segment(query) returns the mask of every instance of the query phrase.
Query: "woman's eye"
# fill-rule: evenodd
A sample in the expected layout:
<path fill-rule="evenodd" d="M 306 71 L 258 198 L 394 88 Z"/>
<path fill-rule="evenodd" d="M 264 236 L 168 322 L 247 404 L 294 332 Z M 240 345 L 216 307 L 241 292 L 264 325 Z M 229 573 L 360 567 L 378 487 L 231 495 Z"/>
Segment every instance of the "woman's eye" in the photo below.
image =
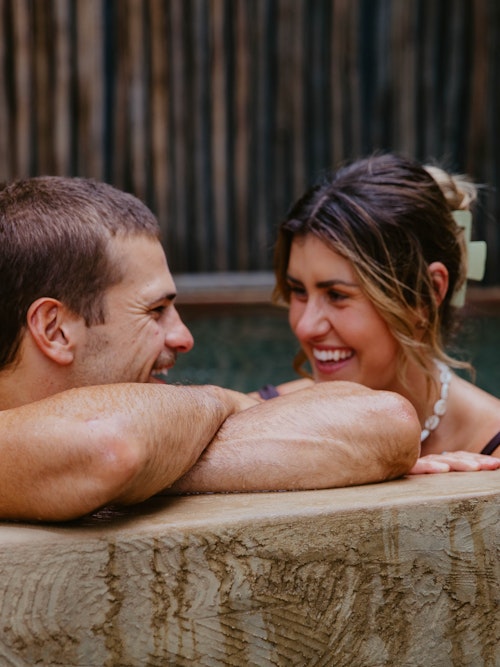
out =
<path fill-rule="evenodd" d="M 304 288 L 293 285 L 294 286 L 289 286 L 289 290 L 291 295 L 295 296 L 297 298 L 305 298 L 307 297 L 307 293 L 305 289 Z"/>
<path fill-rule="evenodd" d="M 328 292 L 328 297 L 330 300 L 335 302 L 342 301 L 348 298 L 348 295 L 333 290 Z"/>

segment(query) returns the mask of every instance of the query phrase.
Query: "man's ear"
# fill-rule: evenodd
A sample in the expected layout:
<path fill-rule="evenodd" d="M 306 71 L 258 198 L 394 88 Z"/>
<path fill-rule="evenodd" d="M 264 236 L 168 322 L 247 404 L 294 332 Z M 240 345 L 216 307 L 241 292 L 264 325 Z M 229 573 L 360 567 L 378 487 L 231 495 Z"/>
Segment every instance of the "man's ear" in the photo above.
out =
<path fill-rule="evenodd" d="M 32 303 L 27 313 L 27 327 L 39 350 L 47 357 L 59 365 L 70 365 L 74 359 L 76 342 L 74 329 L 78 318 L 63 304 L 58 300 L 43 296 Z"/>
<path fill-rule="evenodd" d="M 428 268 L 430 274 L 436 297 L 437 303 L 441 304 L 445 297 L 448 290 L 449 282 L 449 275 L 448 270 L 445 265 L 441 262 L 436 261 L 431 263 Z"/>

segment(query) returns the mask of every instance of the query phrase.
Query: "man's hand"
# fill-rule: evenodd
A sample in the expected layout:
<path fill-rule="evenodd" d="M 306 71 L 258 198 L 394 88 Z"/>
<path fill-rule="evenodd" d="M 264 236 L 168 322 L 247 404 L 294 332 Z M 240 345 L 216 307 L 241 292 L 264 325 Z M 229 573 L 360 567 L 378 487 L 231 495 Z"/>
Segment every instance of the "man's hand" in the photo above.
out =
<path fill-rule="evenodd" d="M 212 386 L 212 390 L 220 394 L 220 399 L 226 404 L 232 404 L 232 414 L 237 413 L 252 407 L 262 402 L 256 398 L 253 394 L 246 394 L 234 390 Z"/>

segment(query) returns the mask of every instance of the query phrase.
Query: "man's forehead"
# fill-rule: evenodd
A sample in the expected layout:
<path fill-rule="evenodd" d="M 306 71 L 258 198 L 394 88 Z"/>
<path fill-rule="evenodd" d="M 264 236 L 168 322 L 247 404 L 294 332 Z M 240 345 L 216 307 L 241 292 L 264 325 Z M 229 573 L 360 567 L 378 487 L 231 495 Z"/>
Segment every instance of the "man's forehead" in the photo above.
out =
<path fill-rule="evenodd" d="M 108 245 L 108 252 L 111 259 L 116 261 L 130 263 L 141 263 L 145 260 L 159 264 L 167 264 L 164 250 L 160 242 L 156 237 L 143 234 L 130 234 L 128 235 L 120 235 L 110 238 Z"/>
<path fill-rule="evenodd" d="M 141 235 L 128 235 L 110 239 L 109 246 L 110 257 L 117 265 L 122 275 L 121 286 L 130 285 L 141 291 L 145 290 L 154 294 L 159 292 L 170 293 L 175 292 L 175 286 L 172 275 L 169 270 L 164 250 L 159 240 L 153 236 Z"/>
<path fill-rule="evenodd" d="M 109 237 L 108 246 L 109 253 L 129 253 L 146 246 L 155 247 L 163 248 L 159 239 L 154 235 L 150 235 L 146 233 L 120 233 Z"/>

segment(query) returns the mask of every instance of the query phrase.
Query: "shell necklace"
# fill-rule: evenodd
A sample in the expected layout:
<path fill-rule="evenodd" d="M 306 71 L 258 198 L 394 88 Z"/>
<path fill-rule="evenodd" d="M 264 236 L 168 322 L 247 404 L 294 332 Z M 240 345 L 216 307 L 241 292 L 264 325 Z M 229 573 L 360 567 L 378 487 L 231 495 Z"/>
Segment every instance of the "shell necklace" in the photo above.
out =
<path fill-rule="evenodd" d="M 449 389 L 449 385 L 452 377 L 449 367 L 442 362 L 435 359 L 435 364 L 439 371 L 439 378 L 441 385 L 439 399 L 434 403 L 433 410 L 433 414 L 425 420 L 424 427 L 421 432 L 421 442 L 423 442 L 438 426 L 442 417 L 445 415 L 447 408 L 447 401 Z"/>

